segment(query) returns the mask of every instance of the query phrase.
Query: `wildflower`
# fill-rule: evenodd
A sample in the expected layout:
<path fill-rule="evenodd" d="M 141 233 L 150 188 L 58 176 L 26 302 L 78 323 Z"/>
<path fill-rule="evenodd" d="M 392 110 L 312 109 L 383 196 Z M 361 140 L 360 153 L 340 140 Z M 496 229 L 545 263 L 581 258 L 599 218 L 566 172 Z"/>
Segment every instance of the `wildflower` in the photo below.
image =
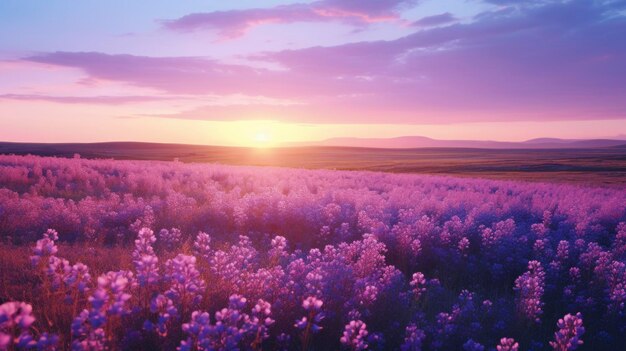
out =
<path fill-rule="evenodd" d="M 426 336 L 423 330 L 419 329 L 416 325 L 412 323 L 407 326 L 405 330 L 405 337 L 404 342 L 401 346 L 401 351 L 422 351 L 423 341 L 426 337 Z"/>
<path fill-rule="evenodd" d="M 324 317 L 324 314 L 320 311 L 324 301 L 312 296 L 310 296 L 303 300 L 302 306 L 307 312 L 307 316 L 302 317 L 300 320 L 296 320 L 295 327 L 302 331 L 302 343 L 304 349 L 308 348 L 309 343 L 311 338 L 311 334 L 319 332 L 322 328 L 319 324 Z"/>
<path fill-rule="evenodd" d="M 145 286 L 156 283 L 160 280 L 158 269 L 158 258 L 154 252 L 153 245 L 156 240 L 152 230 L 148 228 L 142 228 L 139 232 L 136 240 L 135 241 L 135 249 L 132 254 L 133 260 L 137 274 L 137 279 L 140 286 Z"/>
<path fill-rule="evenodd" d="M 412 275 L 412 279 L 410 283 L 411 288 L 412 288 L 411 292 L 412 292 L 415 300 L 418 301 L 423 294 L 425 293 L 426 289 L 426 284 L 427 282 L 423 273 L 419 272 L 417 272 Z"/>
<path fill-rule="evenodd" d="M 568 314 L 564 316 L 564 318 L 558 320 L 557 325 L 559 329 L 555 334 L 555 341 L 551 341 L 550 344 L 555 351 L 571 351 L 577 349 L 583 342 L 581 338 L 585 331 L 582 318 L 581 313 L 577 313 L 576 315 Z"/>
<path fill-rule="evenodd" d="M 205 288 L 205 282 L 201 279 L 199 271 L 196 268 L 196 257 L 180 254 L 173 259 L 166 261 L 166 271 L 165 280 L 170 282 L 170 287 L 164 294 L 173 301 L 185 307 L 197 304 L 201 301 L 203 292 Z"/>
<path fill-rule="evenodd" d="M 268 328 L 275 322 L 271 317 L 271 304 L 261 299 L 260 298 L 255 305 L 252 310 L 252 318 L 250 318 L 248 329 L 256 336 L 253 342 L 252 341 L 253 346 L 260 346 L 264 340 L 269 339 L 269 332 Z"/>
<path fill-rule="evenodd" d="M 367 285 L 363 291 L 359 293 L 359 302 L 363 305 L 368 306 L 372 304 L 376 301 L 377 298 L 379 293 L 379 289 L 376 286 L 372 285 Z"/>
<path fill-rule="evenodd" d="M 193 251 L 194 255 L 202 259 L 203 261 L 208 262 L 211 255 L 211 251 L 210 247 L 211 239 L 210 235 L 206 233 L 201 231 L 197 235 L 193 245 Z"/>
<path fill-rule="evenodd" d="M 150 304 L 150 313 L 157 314 L 155 322 L 148 320 L 144 323 L 144 329 L 148 331 L 156 331 L 159 335 L 163 337 L 167 336 L 169 323 L 179 314 L 171 299 L 168 298 L 164 295 L 160 294 L 151 299 Z"/>
<path fill-rule="evenodd" d="M 100 276 L 97 280 L 98 286 L 89 299 L 95 311 L 103 311 L 112 315 L 119 315 L 128 313 L 129 309 L 126 303 L 131 297 L 128 291 L 132 284 L 132 280 L 133 276 L 131 272 L 123 271 L 115 272 L 111 271 Z"/>
<path fill-rule="evenodd" d="M 174 228 L 169 229 L 171 230 L 165 229 L 161 229 L 159 233 L 159 239 L 167 249 L 171 249 L 175 247 L 180 243 L 182 235 L 180 229 Z"/>
<path fill-rule="evenodd" d="M 188 335 L 187 339 L 183 340 L 177 350 L 180 351 L 188 351 L 202 349 L 207 349 L 205 348 L 200 348 L 199 345 L 204 345 L 208 346 L 208 342 L 206 339 L 208 336 L 208 329 L 210 326 L 210 316 L 207 312 L 193 311 L 191 317 L 191 322 L 182 324 L 182 330 Z"/>
<path fill-rule="evenodd" d="M 360 320 L 352 320 L 345 326 L 344 331 L 340 339 L 341 343 L 352 350 L 364 350 L 368 348 L 368 344 L 366 340 L 368 333 L 366 324 Z"/>
<path fill-rule="evenodd" d="M 86 308 L 74 319 L 71 325 L 71 328 L 73 340 L 71 345 L 73 351 L 101 351 L 106 350 L 106 336 L 102 326 L 105 317 L 101 315 L 98 311 L 89 312 Z"/>
<path fill-rule="evenodd" d="M 54 229 L 49 229 L 43 234 L 43 238 L 37 241 L 35 246 L 33 249 L 33 256 L 30 257 L 32 266 L 37 266 L 41 260 L 54 256 L 58 251 L 58 249 L 55 242 L 58 240 L 58 234 Z M 46 265 L 48 261 L 44 261 Z"/>
<path fill-rule="evenodd" d="M 67 288 L 66 293 L 66 303 L 73 303 L 78 298 L 88 292 L 92 283 L 91 276 L 87 266 L 79 262 L 71 266 L 69 264 L 65 265 L 63 276 L 63 282 Z"/>
<path fill-rule="evenodd" d="M 468 339 L 466 343 L 463 344 L 463 350 L 466 351 L 484 351 L 485 349 L 485 347 L 481 344 L 477 342 L 472 339 Z"/>
<path fill-rule="evenodd" d="M 459 240 L 457 247 L 461 255 L 466 256 L 469 249 L 470 243 L 469 239 L 465 237 L 464 237 Z"/>
<path fill-rule="evenodd" d="M 545 273 L 540 263 L 533 260 L 528 263 L 528 271 L 526 272 L 516 279 L 514 288 L 518 293 L 517 300 L 518 310 L 525 318 L 539 322 L 542 311 L 543 304 L 541 300 L 544 292 L 545 280 Z"/>
<path fill-rule="evenodd" d="M 32 306 L 28 303 L 11 301 L 0 305 L 0 350 L 14 349 L 15 346 L 19 349 L 29 349 L 36 348 L 40 350 L 51 350 L 55 348 L 58 341 L 57 337 L 46 333 L 42 334 L 38 340 L 34 338 L 30 332 L 31 327 L 35 321 L 35 317 L 32 314 Z"/>
<path fill-rule="evenodd" d="M 610 304 L 609 307 L 610 310 L 619 314 L 623 313 L 626 302 L 626 264 L 619 261 L 614 261 L 606 268 L 606 278 L 608 286 L 608 292 Z"/>
<path fill-rule="evenodd" d="M 32 314 L 32 306 L 22 302 L 8 302 L 0 305 L 0 328 L 5 329 L 10 329 L 14 327 L 17 327 L 23 330 L 28 328 L 35 322 L 35 318 Z"/>
<path fill-rule="evenodd" d="M 496 347 L 497 351 L 518 351 L 519 349 L 519 344 L 512 338 L 502 338 L 499 345 L 497 346 Z"/>
<path fill-rule="evenodd" d="M 135 249 L 132 255 L 134 259 L 138 259 L 144 255 L 154 255 L 153 245 L 156 241 L 156 237 L 154 235 L 153 231 L 148 228 L 143 228 L 139 230 L 137 238 L 135 241 Z"/>
<path fill-rule="evenodd" d="M 557 248 L 557 258 L 560 262 L 564 262 L 568 260 L 569 256 L 569 246 L 570 248 L 569 242 L 565 240 L 561 240 L 558 245 Z"/>
<path fill-rule="evenodd" d="M 53 256 L 48 257 L 48 265 L 45 270 L 45 273 L 50 284 L 53 290 L 60 289 L 62 284 L 66 279 L 67 273 L 71 270 L 71 266 L 67 260 Z"/>
<path fill-rule="evenodd" d="M 277 263 L 282 258 L 287 256 L 286 250 L 287 246 L 287 241 L 285 237 L 281 236 L 277 236 L 271 240 L 271 248 L 268 253 L 271 261 Z"/>

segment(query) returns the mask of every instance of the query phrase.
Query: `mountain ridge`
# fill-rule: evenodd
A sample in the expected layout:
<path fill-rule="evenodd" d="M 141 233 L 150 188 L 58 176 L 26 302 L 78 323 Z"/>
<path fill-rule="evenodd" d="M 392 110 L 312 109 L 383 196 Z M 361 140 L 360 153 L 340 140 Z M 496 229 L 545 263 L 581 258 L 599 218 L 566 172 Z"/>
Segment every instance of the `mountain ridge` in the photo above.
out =
<path fill-rule="evenodd" d="M 346 137 L 332 138 L 320 141 L 291 143 L 283 144 L 283 146 L 289 146 L 293 147 L 304 146 L 330 146 L 353 147 L 376 148 L 386 148 L 390 149 L 401 148 L 475 148 L 498 149 L 548 149 L 571 148 L 588 148 L 619 147 L 626 144 L 626 140 L 614 139 L 571 139 L 549 138 L 537 138 L 524 141 L 515 142 L 483 140 L 445 140 L 437 139 L 421 136 L 402 136 L 391 138 L 368 138 Z"/>

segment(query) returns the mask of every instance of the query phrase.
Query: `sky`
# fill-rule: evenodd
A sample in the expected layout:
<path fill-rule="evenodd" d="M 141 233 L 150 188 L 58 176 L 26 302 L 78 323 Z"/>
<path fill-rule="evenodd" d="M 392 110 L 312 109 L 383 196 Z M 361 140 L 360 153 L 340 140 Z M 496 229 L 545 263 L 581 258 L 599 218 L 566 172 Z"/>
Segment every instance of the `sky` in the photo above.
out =
<path fill-rule="evenodd" d="M 216 1 L 122 0 L 40 1 L 5 0 L 0 2 L 0 140 L 34 142 L 148 141 L 220 145 L 260 146 L 341 137 L 389 137 L 418 135 L 441 139 L 467 139 L 520 141 L 538 137 L 583 138 L 625 137 L 626 126 L 626 0 L 416 0 Z"/>

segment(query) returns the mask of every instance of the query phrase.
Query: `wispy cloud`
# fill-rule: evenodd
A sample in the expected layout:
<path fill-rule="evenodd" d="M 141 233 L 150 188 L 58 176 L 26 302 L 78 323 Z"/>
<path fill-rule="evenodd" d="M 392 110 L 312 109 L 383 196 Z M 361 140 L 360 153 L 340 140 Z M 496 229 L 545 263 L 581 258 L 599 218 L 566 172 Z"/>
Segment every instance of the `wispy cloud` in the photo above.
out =
<path fill-rule="evenodd" d="M 250 56 L 249 60 L 265 61 L 284 69 L 276 70 L 227 63 L 200 57 L 160 57 L 60 52 L 38 55 L 24 60 L 81 69 L 92 78 L 123 82 L 136 86 L 157 89 L 165 94 L 241 94 L 299 102 L 294 105 L 199 106 L 182 113 L 165 115 L 177 118 L 230 120 L 268 118 L 299 122 L 428 123 L 470 122 L 474 121 L 626 119 L 626 86 L 622 83 L 626 75 L 626 43 L 622 36 L 626 32 L 625 1 L 573 0 L 565 2 L 532 1 L 522 5 L 499 1 L 502 6 L 478 16 L 471 22 L 444 22 L 449 18 L 446 14 L 423 19 L 425 25 L 412 34 L 394 40 L 361 42 L 329 47 L 318 47 L 262 53 Z M 357 11 L 373 18 L 392 15 L 401 2 L 383 2 L 386 6 L 364 1 L 343 2 L 323 1 L 329 9 L 333 4 L 346 13 Z M 200 28 L 205 24 L 190 25 L 189 29 Z"/>
<path fill-rule="evenodd" d="M 324 0 L 309 3 L 282 5 L 270 8 L 260 8 L 189 14 L 180 18 L 162 22 L 165 28 L 178 31 L 193 31 L 203 29 L 216 29 L 223 38 L 236 38 L 242 36 L 250 29 L 256 26 L 271 23 L 324 22 L 334 21 L 356 26 L 364 26 L 374 22 L 398 20 L 400 10 L 415 4 L 417 0 Z"/>
<path fill-rule="evenodd" d="M 34 101 L 43 101 L 67 104 L 92 104 L 115 105 L 157 101 L 168 100 L 174 99 L 171 97 L 145 96 L 62 96 L 31 94 L 0 94 L 0 100 L 11 100 Z"/>
<path fill-rule="evenodd" d="M 450 13 L 446 12 L 438 15 L 428 16 L 420 19 L 412 23 L 412 26 L 419 27 L 428 27 L 440 25 L 449 24 L 458 20 Z"/>

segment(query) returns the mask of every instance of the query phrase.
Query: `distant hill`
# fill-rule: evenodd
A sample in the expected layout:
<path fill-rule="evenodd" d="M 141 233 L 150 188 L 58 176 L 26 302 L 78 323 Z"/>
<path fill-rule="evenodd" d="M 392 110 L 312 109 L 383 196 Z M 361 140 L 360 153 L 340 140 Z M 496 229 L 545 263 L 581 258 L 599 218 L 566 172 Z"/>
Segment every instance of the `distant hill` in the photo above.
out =
<path fill-rule="evenodd" d="M 0 142 L 0 154 L 9 154 L 66 157 L 71 158 L 76 154 L 85 159 L 99 158 L 125 160 L 153 160 L 212 163 L 252 166 L 269 166 L 318 169 L 360 170 L 402 173 L 444 174 L 449 175 L 504 179 L 518 179 L 538 181 L 578 182 L 592 184 L 626 187 L 626 146 L 623 141 L 621 145 L 605 147 L 572 148 L 571 145 L 608 145 L 603 143 L 585 141 L 578 143 L 535 140 L 524 143 L 441 141 L 424 138 L 396 138 L 394 143 L 380 144 L 381 140 L 368 144 L 359 143 L 358 146 L 366 145 L 371 147 L 313 146 L 266 148 L 254 148 L 131 142 L 77 143 L 53 144 Z M 539 147 L 547 144 L 560 146 L 548 149 Z M 5 162 L 12 162 L 10 158 L 4 158 Z M 418 145 L 430 147 L 414 147 Z"/>
<path fill-rule="evenodd" d="M 497 149 L 537 149 L 590 148 L 617 147 L 626 144 L 626 140 L 608 139 L 593 139 L 585 140 L 569 139 L 547 138 L 540 138 L 519 142 L 484 141 L 476 140 L 441 140 L 420 136 L 403 136 L 405 137 L 387 138 L 333 138 L 317 142 L 297 143 L 292 143 L 287 146 L 332 146 L 355 147 L 378 148 L 474 148 Z"/>

